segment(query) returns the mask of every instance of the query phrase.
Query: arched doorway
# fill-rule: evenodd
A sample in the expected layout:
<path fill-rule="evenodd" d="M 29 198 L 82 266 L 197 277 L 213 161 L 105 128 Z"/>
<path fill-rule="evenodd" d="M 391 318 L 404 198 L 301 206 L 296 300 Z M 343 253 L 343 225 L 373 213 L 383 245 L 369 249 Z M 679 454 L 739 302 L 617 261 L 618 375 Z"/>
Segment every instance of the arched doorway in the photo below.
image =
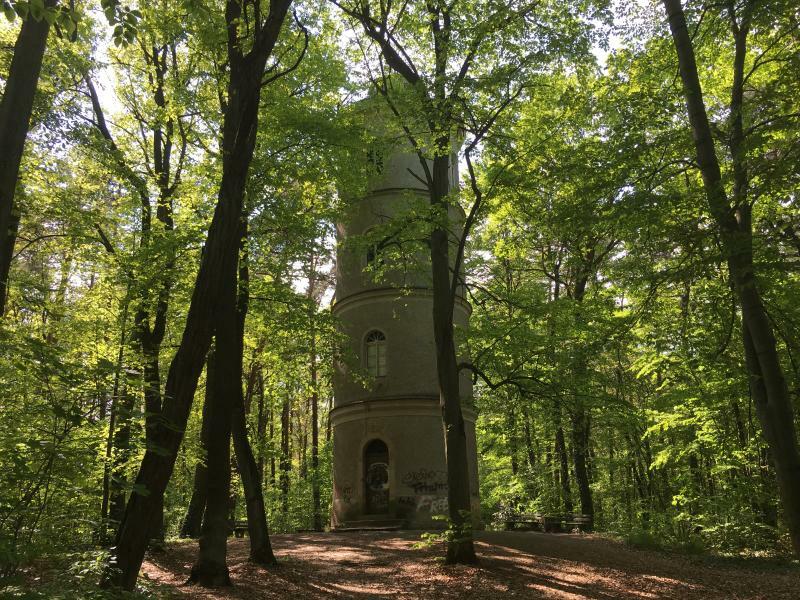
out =
<path fill-rule="evenodd" d="M 389 510 L 389 454 L 387 445 L 381 440 L 375 439 L 367 444 L 364 453 L 365 477 L 365 506 L 367 514 L 387 514 Z"/>

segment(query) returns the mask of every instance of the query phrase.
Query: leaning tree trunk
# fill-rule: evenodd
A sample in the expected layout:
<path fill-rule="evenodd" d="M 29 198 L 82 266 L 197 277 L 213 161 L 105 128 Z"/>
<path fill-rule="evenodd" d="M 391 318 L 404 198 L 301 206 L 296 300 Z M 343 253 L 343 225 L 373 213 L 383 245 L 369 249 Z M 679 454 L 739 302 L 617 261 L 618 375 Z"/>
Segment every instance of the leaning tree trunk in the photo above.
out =
<path fill-rule="evenodd" d="M 157 448 L 146 450 L 137 478 L 137 488 L 131 495 L 117 539 L 116 550 L 103 577 L 103 584 L 133 590 L 145 552 L 154 514 L 162 500 L 164 492 L 172 473 L 206 355 L 210 345 L 216 315 L 220 312 L 220 293 L 232 280 L 235 306 L 235 273 L 241 234 L 241 218 L 245 188 L 256 139 L 260 93 L 267 58 L 271 55 L 292 0 L 271 0 L 268 18 L 256 29 L 254 44 L 245 56 L 240 35 L 242 5 L 235 0 L 228 0 L 226 4 L 227 44 L 229 63 L 228 99 L 223 116 L 222 149 L 222 174 L 217 204 L 202 257 L 180 345 L 171 364 L 164 391 L 165 402 L 153 438 Z M 234 315 L 221 317 L 234 325 L 228 335 L 235 335 L 235 307 Z"/>
<path fill-rule="evenodd" d="M 208 477 L 207 456 L 211 422 L 209 415 L 209 408 L 211 404 L 212 391 L 214 386 L 214 371 L 213 348 L 209 353 L 206 369 L 206 393 L 202 411 L 200 439 L 203 458 L 196 464 L 195 469 L 192 496 L 181 528 L 180 537 L 185 538 L 199 538 L 201 534 L 203 518 L 206 506 Z"/>
<path fill-rule="evenodd" d="M 730 272 L 742 311 L 742 334 L 752 395 L 763 434 L 773 456 L 785 520 L 789 530 L 795 554 L 800 555 L 800 455 L 794 423 L 794 411 L 779 356 L 775 336 L 758 288 L 754 271 L 750 206 L 746 196 L 746 175 L 743 162 L 741 115 L 743 95 L 743 73 L 749 17 L 745 17 L 734 29 L 735 40 L 734 81 L 731 105 L 732 131 L 731 150 L 734 166 L 735 217 L 725 189 L 703 98 L 693 46 L 680 0 L 663 0 L 678 60 L 695 146 L 697 162 L 701 170 L 708 206 L 719 228 Z"/>
<path fill-rule="evenodd" d="M 19 221 L 18 209 L 14 201 L 15 193 L 24 146 L 29 128 L 35 94 L 41 70 L 50 25 L 47 19 L 36 20 L 30 15 L 23 21 L 15 46 L 0 105 L 0 318 L 4 315 L 7 295 L 9 274 Z M 45 9 L 53 8 L 56 4 L 55 0 L 45 0 Z"/>
<path fill-rule="evenodd" d="M 243 407 L 234 407 L 233 420 L 233 439 L 237 462 L 244 489 L 250 540 L 250 560 L 263 565 L 276 565 L 277 561 L 272 550 L 269 534 L 265 505 L 257 463 L 254 457 L 247 435 L 245 417 Z"/>
<path fill-rule="evenodd" d="M 473 563 L 477 560 L 473 546 L 469 474 L 465 423 L 462 412 L 459 384 L 459 371 L 456 355 L 453 322 L 453 300 L 451 296 L 451 280 L 449 254 L 450 241 L 448 228 L 438 226 L 433 229 L 430 237 L 433 296 L 433 323 L 437 362 L 437 371 L 442 411 L 447 468 L 449 516 L 455 534 L 447 543 L 446 563 L 451 564 Z M 434 208 L 448 214 L 448 205 L 446 198 L 449 192 L 449 156 L 436 156 L 433 161 L 433 189 L 431 195 L 431 202 Z M 445 138 L 443 147 L 449 147 L 449 139 Z"/>
<path fill-rule="evenodd" d="M 250 444 L 247 433 L 245 408 L 241 385 L 243 368 L 244 328 L 249 298 L 249 277 L 246 247 L 240 254 L 237 324 L 236 347 L 228 358 L 234 372 L 231 387 L 231 397 L 233 402 L 232 425 L 232 434 L 237 463 L 244 490 L 250 542 L 250 560 L 261 565 L 276 565 L 277 561 L 272 550 L 269 533 L 259 469 Z M 246 231 L 246 216 L 243 216 L 243 227 Z M 243 236 L 243 245 L 247 237 Z"/>

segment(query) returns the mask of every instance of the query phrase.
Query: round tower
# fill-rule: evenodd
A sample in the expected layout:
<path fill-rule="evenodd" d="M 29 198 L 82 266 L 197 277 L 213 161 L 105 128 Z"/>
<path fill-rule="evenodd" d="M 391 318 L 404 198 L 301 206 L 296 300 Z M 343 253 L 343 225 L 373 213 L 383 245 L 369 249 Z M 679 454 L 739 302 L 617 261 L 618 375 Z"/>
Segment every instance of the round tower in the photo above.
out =
<path fill-rule="evenodd" d="M 332 527 L 395 526 L 411 528 L 443 527 L 444 521 L 431 519 L 436 515 L 447 515 L 447 471 L 434 342 L 429 251 L 412 232 L 429 203 L 419 158 L 405 142 L 370 152 L 373 174 L 365 196 L 352 204 L 350 211 L 337 228 L 338 246 L 333 314 L 338 318 L 345 343 L 334 377 L 335 404 L 330 416 L 333 433 L 333 492 Z M 471 379 L 465 370 L 460 377 L 460 394 L 466 423 L 471 497 L 474 515 L 479 515 L 477 464 Z M 453 312 L 457 335 L 467 329 L 471 308 L 460 292 Z M 448 215 L 454 232 L 451 260 L 465 214 L 455 206 Z M 396 258 L 405 245 L 417 244 L 398 265 Z M 452 161 L 451 184 L 458 185 L 457 159 Z M 354 235 L 362 243 L 351 244 Z"/>

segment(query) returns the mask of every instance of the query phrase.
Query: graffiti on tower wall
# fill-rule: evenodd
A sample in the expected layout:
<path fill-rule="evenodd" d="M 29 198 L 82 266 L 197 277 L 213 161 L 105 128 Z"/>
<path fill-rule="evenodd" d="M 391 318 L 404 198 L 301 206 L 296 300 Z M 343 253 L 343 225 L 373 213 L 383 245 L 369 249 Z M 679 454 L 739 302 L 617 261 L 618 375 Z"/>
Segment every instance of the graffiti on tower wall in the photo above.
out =
<path fill-rule="evenodd" d="M 338 504 L 350 504 L 352 500 L 353 493 L 353 489 L 351 485 L 341 485 L 343 486 L 336 485 L 334 488 L 334 502 Z"/>
<path fill-rule="evenodd" d="M 447 492 L 448 487 L 447 485 L 446 474 L 444 471 L 422 468 L 414 471 L 409 471 L 404 474 L 401 479 L 401 483 L 413 489 L 416 495 L 439 495 Z"/>
<path fill-rule="evenodd" d="M 428 511 L 431 515 L 440 514 L 448 514 L 449 505 L 447 496 L 422 495 L 418 497 L 417 506 L 417 511 L 419 512 Z"/>

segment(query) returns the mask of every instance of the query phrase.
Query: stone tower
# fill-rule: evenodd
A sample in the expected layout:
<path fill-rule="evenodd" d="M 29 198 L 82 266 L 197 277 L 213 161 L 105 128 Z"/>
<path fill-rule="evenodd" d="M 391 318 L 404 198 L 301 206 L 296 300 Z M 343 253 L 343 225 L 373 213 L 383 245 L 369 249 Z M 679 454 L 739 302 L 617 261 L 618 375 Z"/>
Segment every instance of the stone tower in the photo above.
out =
<path fill-rule="evenodd" d="M 347 346 L 334 376 L 335 403 L 330 417 L 333 431 L 333 490 L 332 527 L 392 524 L 409 528 L 441 527 L 444 521 L 431 519 L 434 515 L 447 513 L 447 485 L 445 447 L 437 379 L 430 282 L 430 258 L 427 251 L 416 251 L 402 268 L 391 266 L 378 282 L 366 268 L 381 260 L 382 243 L 354 245 L 346 243 L 349 237 L 368 233 L 379 226 L 383 232 L 395 223 L 408 222 L 408 212 L 415 207 L 422 209 L 428 204 L 428 193 L 414 175 L 422 176 L 420 161 L 407 144 L 400 143 L 370 154 L 374 173 L 364 197 L 358 201 L 337 229 L 339 244 L 333 312 L 338 319 Z M 479 515 L 477 464 L 471 378 L 465 370 L 461 375 L 460 385 L 467 435 L 471 501 L 474 515 Z M 453 316 L 457 329 L 466 330 L 471 309 L 460 292 Z M 465 215 L 459 208 L 451 208 L 450 220 L 458 234 Z M 453 161 L 451 174 L 453 186 L 458 184 L 457 161 Z M 387 234 L 385 247 L 394 240 Z"/>

